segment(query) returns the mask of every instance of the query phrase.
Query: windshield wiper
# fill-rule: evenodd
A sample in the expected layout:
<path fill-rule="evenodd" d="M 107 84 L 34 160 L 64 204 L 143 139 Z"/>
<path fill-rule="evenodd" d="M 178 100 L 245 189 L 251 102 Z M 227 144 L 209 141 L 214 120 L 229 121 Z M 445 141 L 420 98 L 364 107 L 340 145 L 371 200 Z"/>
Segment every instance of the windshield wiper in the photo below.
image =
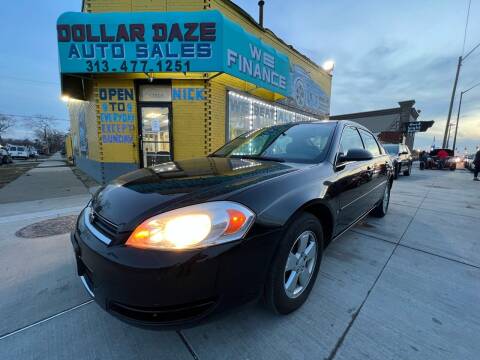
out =
<path fill-rule="evenodd" d="M 256 160 L 274 161 L 277 162 L 285 162 L 285 160 L 281 158 L 272 157 L 264 156 L 246 155 L 231 155 L 228 157 L 235 158 L 249 159 Z"/>

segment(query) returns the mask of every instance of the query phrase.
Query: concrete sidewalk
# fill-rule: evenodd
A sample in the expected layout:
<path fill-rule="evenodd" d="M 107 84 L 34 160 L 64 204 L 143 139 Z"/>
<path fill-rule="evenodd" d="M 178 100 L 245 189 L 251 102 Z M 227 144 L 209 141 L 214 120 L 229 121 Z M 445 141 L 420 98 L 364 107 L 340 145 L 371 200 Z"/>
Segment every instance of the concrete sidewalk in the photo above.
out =
<path fill-rule="evenodd" d="M 0 189 L 0 204 L 18 202 L 48 199 L 78 195 L 84 195 L 88 193 L 88 190 L 82 183 L 73 173 L 63 160 L 61 156 L 57 153 L 47 160 L 39 163 L 39 165 Z"/>
<path fill-rule="evenodd" d="M 463 171 L 414 171 L 411 177 L 401 177 L 394 183 L 389 214 L 384 219 L 368 218 L 329 246 L 322 262 L 318 278 L 308 301 L 300 310 L 287 316 L 275 316 L 259 305 L 245 307 L 211 323 L 181 331 L 150 331 L 129 326 L 108 315 L 89 299 L 76 275 L 73 254 L 67 234 L 35 239 L 21 239 L 14 236 L 16 229 L 41 218 L 41 204 L 30 202 L 36 216 L 25 220 L 15 208 L 10 214 L 5 208 L 11 204 L 0 205 L 0 213 L 8 216 L 0 235 L 0 359 L 284 359 L 467 359 L 476 360 L 480 351 L 480 242 L 478 234 L 478 222 L 480 215 L 480 184 L 473 182 L 471 174 Z M 49 214 L 66 209 L 67 202 L 81 204 L 83 195 L 44 200 Z"/>

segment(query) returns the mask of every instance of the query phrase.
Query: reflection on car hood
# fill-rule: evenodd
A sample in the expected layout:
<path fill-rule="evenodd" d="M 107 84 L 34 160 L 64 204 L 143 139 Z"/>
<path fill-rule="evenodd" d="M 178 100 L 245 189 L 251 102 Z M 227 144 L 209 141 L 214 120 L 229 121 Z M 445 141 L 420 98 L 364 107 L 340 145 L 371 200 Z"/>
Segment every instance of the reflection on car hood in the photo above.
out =
<path fill-rule="evenodd" d="M 154 214 L 180 207 L 200 202 L 225 199 L 232 194 L 263 181 L 297 170 L 296 166 L 277 162 L 246 159 L 208 157 L 167 163 L 152 167 L 140 169 L 122 176 L 103 188 L 93 197 L 92 206 L 97 214 L 126 230 Z"/>

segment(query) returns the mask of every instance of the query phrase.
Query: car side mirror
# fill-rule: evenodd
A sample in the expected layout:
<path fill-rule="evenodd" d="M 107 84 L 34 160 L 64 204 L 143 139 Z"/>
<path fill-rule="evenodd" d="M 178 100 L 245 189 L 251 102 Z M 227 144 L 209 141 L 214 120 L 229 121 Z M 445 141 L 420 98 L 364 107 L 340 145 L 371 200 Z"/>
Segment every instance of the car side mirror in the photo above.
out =
<path fill-rule="evenodd" d="M 402 152 L 400 152 L 399 155 L 408 155 L 408 152 L 404 151 Z"/>
<path fill-rule="evenodd" d="M 373 156 L 371 152 L 367 150 L 358 148 L 348 150 L 347 155 L 340 154 L 338 161 L 340 163 L 352 161 L 364 161 L 373 159 Z"/>

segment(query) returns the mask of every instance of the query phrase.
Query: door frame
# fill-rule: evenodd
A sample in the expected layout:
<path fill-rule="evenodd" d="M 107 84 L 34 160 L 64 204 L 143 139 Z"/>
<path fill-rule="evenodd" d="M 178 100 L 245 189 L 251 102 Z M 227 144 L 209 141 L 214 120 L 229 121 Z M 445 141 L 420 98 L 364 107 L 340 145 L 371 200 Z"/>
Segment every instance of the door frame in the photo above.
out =
<path fill-rule="evenodd" d="M 138 149 L 139 159 L 139 164 L 141 168 L 145 168 L 143 153 L 143 128 L 141 107 L 167 107 L 169 112 L 168 116 L 169 122 L 169 136 L 170 156 L 172 162 L 174 159 L 174 150 L 173 127 L 173 123 L 172 102 L 158 101 L 140 101 L 140 90 L 139 92 L 140 85 L 169 85 L 171 88 L 172 84 L 170 80 L 156 80 L 152 82 L 145 80 L 135 80 L 136 105 L 138 136 L 139 145 Z"/>
<path fill-rule="evenodd" d="M 173 143 L 173 125 L 172 106 L 171 102 L 143 102 L 137 101 L 137 123 L 138 129 L 139 151 L 140 166 L 141 168 L 145 167 L 144 161 L 143 146 L 143 132 L 142 113 L 141 111 L 142 107 L 161 107 L 168 108 L 168 117 L 169 123 L 168 127 L 169 131 L 169 138 L 170 158 L 172 162 L 174 158 Z"/>

